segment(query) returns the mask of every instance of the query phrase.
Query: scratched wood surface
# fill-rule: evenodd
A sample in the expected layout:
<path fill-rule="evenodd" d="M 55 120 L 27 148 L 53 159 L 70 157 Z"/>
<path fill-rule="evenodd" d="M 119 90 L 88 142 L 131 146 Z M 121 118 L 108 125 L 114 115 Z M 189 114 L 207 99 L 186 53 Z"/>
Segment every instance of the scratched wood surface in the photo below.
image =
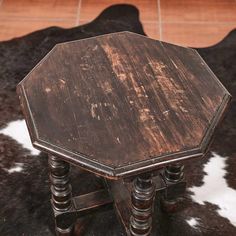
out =
<path fill-rule="evenodd" d="M 127 170 L 132 172 L 139 168 L 144 168 L 153 164 L 157 165 L 176 156 L 181 159 L 184 155 L 197 155 L 201 154 L 200 146 L 205 136 L 213 134 L 207 131 L 218 122 L 229 99 L 229 94 L 216 78 L 195 50 L 152 40 L 146 37 L 127 32 L 122 32 L 58 45 L 48 55 L 21 83 L 18 88 L 23 108 L 34 144 L 40 148 L 58 154 L 72 162 L 92 170 L 110 175 L 123 175 Z M 119 174 L 114 171 L 120 169 Z"/>

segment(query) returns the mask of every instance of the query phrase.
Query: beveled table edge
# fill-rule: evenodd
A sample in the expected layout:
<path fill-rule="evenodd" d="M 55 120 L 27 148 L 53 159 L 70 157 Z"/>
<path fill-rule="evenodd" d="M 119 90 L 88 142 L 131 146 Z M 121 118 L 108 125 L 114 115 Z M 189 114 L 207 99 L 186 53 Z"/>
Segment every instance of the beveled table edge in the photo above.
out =
<path fill-rule="evenodd" d="M 41 151 L 43 151 L 59 157 L 70 163 L 97 174 L 110 179 L 116 179 L 130 176 L 139 174 L 143 172 L 151 171 L 162 167 L 175 162 L 180 162 L 203 156 L 206 152 L 213 135 L 215 129 L 218 124 L 223 117 L 224 112 L 228 106 L 231 96 L 225 88 L 226 92 L 219 107 L 208 128 L 207 129 L 199 146 L 189 150 L 153 157 L 150 159 L 130 164 L 120 167 L 111 167 L 101 163 L 95 160 L 90 159 L 85 155 L 81 153 L 75 153 L 68 150 L 64 148 L 51 144 L 39 138 L 37 130 L 28 101 L 23 84 L 21 82 L 17 87 L 17 92 L 20 98 L 20 101 L 24 116 L 25 116 L 28 129 L 33 146 Z M 75 160 L 75 158 L 79 158 L 80 160 Z"/>

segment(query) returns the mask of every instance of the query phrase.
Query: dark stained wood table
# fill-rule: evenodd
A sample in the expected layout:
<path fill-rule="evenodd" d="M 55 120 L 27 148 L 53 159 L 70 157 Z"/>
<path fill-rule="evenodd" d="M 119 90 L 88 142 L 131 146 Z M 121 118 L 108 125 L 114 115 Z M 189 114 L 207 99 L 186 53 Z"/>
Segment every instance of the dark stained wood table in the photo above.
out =
<path fill-rule="evenodd" d="M 186 48 L 162 42 L 129 32 L 120 32 L 56 45 L 40 63 L 31 71 L 19 85 L 17 89 L 33 145 L 37 148 L 49 154 L 49 161 L 52 198 L 51 200 L 56 221 L 56 230 L 58 235 L 72 235 L 74 219 L 84 213 L 110 204 L 114 205 L 128 235 L 145 236 L 152 234 L 152 224 L 153 202 L 157 191 L 163 193 L 163 204 L 168 207 L 173 208 L 178 198 L 185 192 L 185 182 L 183 172 L 184 162 L 191 159 L 204 156 L 206 152 L 215 129 L 222 117 L 230 99 L 230 95 L 196 51 L 190 48 Z M 69 180 L 70 163 L 104 177 L 104 189 L 84 195 L 72 198 Z"/>

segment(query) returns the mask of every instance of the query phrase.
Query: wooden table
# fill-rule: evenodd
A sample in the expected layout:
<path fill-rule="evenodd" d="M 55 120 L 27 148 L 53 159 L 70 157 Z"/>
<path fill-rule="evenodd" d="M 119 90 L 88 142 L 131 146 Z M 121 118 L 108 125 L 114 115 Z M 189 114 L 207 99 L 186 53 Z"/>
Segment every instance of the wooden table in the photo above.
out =
<path fill-rule="evenodd" d="M 185 192 L 185 181 L 183 177 L 183 169 L 184 161 L 204 156 L 206 152 L 215 129 L 221 119 L 230 99 L 230 95 L 196 51 L 190 48 L 186 48 L 162 42 L 129 32 L 120 32 L 92 38 L 64 43 L 56 45 L 40 63 L 32 70 L 18 86 L 18 92 L 33 145 L 40 150 L 49 153 L 50 176 L 52 197 L 51 201 L 56 221 L 56 230 L 59 235 L 71 235 L 75 218 L 88 212 L 110 204 L 114 205 L 128 235 L 144 236 L 152 234 L 152 224 L 153 202 L 157 192 L 162 192 L 164 206 L 175 207 L 176 200 Z M 101 176 L 105 181 L 104 189 L 72 198 L 69 180 L 70 163 Z"/>

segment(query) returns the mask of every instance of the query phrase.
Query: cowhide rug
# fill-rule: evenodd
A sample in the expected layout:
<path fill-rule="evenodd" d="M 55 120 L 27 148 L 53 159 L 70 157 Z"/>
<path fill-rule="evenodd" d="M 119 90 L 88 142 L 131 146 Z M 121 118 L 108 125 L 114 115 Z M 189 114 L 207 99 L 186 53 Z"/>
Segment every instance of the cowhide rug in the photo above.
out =
<path fill-rule="evenodd" d="M 118 31 L 131 31 L 141 34 L 145 34 L 138 18 L 138 10 L 130 5 L 117 5 L 108 8 L 91 23 L 70 29 L 64 29 L 56 27 L 52 27 L 32 33 L 23 37 L 0 43 L 0 236 L 35 236 L 40 235 L 47 236 L 54 235 L 53 226 L 53 220 L 49 202 L 50 195 L 47 168 L 47 156 L 32 147 L 16 94 L 15 90 L 17 84 L 56 43 L 95 36 Z M 186 177 L 188 181 L 188 192 L 186 196 L 186 207 L 174 214 L 169 215 L 159 210 L 159 217 L 156 221 L 159 236 L 232 236 L 236 235 L 236 125 L 236 106 L 235 102 L 236 88 L 236 31 L 232 31 L 225 39 L 216 45 L 208 48 L 197 49 L 204 59 L 233 96 L 233 100 L 228 113 L 217 132 L 210 151 L 205 159 L 193 162 L 186 166 Z M 112 210 L 95 215 L 87 220 L 89 224 L 85 231 L 85 235 L 106 236 L 115 236 L 124 235 Z M 100 180 L 88 173 L 84 173 L 80 170 L 72 168 L 72 183 L 75 195 L 79 193 L 85 193 L 101 185 Z"/>

